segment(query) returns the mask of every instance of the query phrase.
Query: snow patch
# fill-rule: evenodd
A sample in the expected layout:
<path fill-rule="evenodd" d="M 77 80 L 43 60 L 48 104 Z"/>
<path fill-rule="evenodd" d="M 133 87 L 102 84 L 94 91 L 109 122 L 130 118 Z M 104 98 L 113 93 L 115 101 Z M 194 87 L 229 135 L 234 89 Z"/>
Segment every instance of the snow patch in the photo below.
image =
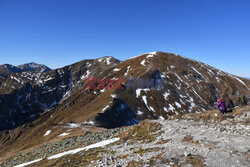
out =
<path fill-rule="evenodd" d="M 164 120 L 165 120 L 163 116 L 160 116 L 159 119 Z"/>
<path fill-rule="evenodd" d="M 24 167 L 37 162 L 41 161 L 43 159 L 38 159 L 36 160 L 35 160 L 25 163 L 14 166 L 15 167 Z"/>
<path fill-rule="evenodd" d="M 204 78 L 202 74 L 197 70 L 193 67 L 191 67 L 194 71 Z"/>
<path fill-rule="evenodd" d="M 168 111 L 169 110 L 174 111 L 175 108 L 170 104 L 169 105 Z"/>
<path fill-rule="evenodd" d="M 170 94 L 171 93 L 165 92 L 163 95 L 164 99 L 167 100 L 167 98 Z"/>
<path fill-rule="evenodd" d="M 51 130 L 50 130 L 46 131 L 47 132 L 43 135 L 45 136 L 49 135 L 51 132 Z"/>
<path fill-rule="evenodd" d="M 126 71 L 124 75 L 127 76 L 130 69 L 130 66 L 128 66 Z"/>
<path fill-rule="evenodd" d="M 136 89 L 136 97 L 138 98 L 139 97 L 142 90 L 146 93 L 146 92 L 150 90 L 151 89 Z"/>
<path fill-rule="evenodd" d="M 145 61 L 144 59 L 141 63 L 141 65 L 145 66 Z"/>
<path fill-rule="evenodd" d="M 65 133 L 67 132 L 60 134 L 59 137 L 64 136 L 66 136 L 70 134 L 71 133 Z"/>
<path fill-rule="evenodd" d="M 144 113 L 142 111 L 138 110 L 137 111 L 137 115 L 142 115 Z"/>
<path fill-rule="evenodd" d="M 179 108 L 181 108 L 181 105 L 177 102 L 175 102 L 175 105 Z"/>
<path fill-rule="evenodd" d="M 114 69 L 112 70 L 114 71 L 120 71 L 121 69 L 116 68 Z"/>
<path fill-rule="evenodd" d="M 102 113 L 110 107 L 108 104 L 105 108 L 103 108 L 101 113 Z"/>
<path fill-rule="evenodd" d="M 115 94 L 111 94 L 112 99 L 113 98 L 117 98 L 117 95 Z"/>
<path fill-rule="evenodd" d="M 62 157 L 62 156 L 75 154 L 81 151 L 82 151 L 86 150 L 84 151 L 94 148 L 103 147 L 107 145 L 115 142 L 121 139 L 119 138 L 112 138 L 114 139 L 110 139 L 99 142 L 82 148 L 79 148 L 71 150 L 57 154 L 51 156 L 47 158 L 48 160 L 55 159 Z"/>

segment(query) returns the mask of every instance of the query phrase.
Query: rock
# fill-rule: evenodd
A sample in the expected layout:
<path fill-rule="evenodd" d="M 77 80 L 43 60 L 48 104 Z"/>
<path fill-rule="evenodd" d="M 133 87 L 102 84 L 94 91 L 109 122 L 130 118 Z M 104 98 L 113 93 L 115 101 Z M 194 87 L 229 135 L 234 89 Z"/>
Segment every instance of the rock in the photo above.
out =
<path fill-rule="evenodd" d="M 230 124 L 230 121 L 226 120 L 224 120 L 220 123 L 223 125 Z"/>

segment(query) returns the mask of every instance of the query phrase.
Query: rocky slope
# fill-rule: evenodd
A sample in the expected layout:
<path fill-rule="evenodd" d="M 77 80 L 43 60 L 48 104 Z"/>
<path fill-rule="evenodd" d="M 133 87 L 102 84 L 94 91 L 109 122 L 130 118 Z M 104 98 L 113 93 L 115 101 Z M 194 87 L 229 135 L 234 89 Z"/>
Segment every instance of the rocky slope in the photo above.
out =
<path fill-rule="evenodd" d="M 89 60 L 85 60 L 81 62 L 59 69 L 53 70 L 45 73 L 29 71 L 12 74 L 7 76 L 0 84 L 0 130 L 8 129 L 12 129 L 25 123 L 30 122 L 40 117 L 41 114 L 52 109 L 54 107 L 59 103 L 69 97 L 71 92 L 77 91 L 80 86 L 80 88 L 87 83 L 81 82 L 89 72 L 94 75 L 98 75 L 99 70 L 106 70 L 106 69 L 116 65 L 120 61 L 110 57 L 105 58 L 105 60 L 101 61 L 103 59 Z M 23 70 L 27 67 L 23 66 Z M 105 62 L 106 59 L 109 62 Z"/>
<path fill-rule="evenodd" d="M 128 127 L 106 130 L 99 132 L 90 132 L 80 136 L 66 138 L 50 143 L 45 144 L 41 147 L 17 154 L 0 166 L 13 166 L 29 161 L 31 166 L 51 166 L 55 165 L 60 166 L 149 166 L 220 166 L 224 167 L 233 166 L 248 166 L 250 159 L 249 148 L 250 150 L 250 128 L 249 124 L 250 118 L 250 106 L 246 107 L 237 108 L 231 113 L 226 115 L 222 115 L 217 111 L 209 111 L 185 115 L 181 118 L 173 117 L 168 120 L 143 121 L 137 125 Z M 108 143 L 109 139 L 114 139 L 113 141 Z M 75 147 L 71 144 L 75 142 Z M 93 142 L 98 144 L 91 145 Z M 33 159 L 37 161 L 32 163 Z"/>

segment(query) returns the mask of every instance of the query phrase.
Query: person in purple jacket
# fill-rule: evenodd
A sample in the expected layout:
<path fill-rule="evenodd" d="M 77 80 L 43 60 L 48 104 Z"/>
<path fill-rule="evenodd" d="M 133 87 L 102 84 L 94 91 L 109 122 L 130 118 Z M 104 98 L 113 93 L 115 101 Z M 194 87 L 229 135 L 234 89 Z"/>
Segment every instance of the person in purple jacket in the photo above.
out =
<path fill-rule="evenodd" d="M 227 109 L 225 103 L 220 99 L 217 100 L 219 101 L 214 103 L 223 114 L 227 111 Z"/>

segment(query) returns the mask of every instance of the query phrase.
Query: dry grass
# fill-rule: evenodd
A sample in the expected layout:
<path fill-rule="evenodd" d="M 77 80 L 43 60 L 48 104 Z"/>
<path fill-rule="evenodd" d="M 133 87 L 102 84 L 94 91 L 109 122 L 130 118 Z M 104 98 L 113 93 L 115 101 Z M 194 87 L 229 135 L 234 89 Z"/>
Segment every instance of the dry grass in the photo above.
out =
<path fill-rule="evenodd" d="M 156 137 L 162 132 L 158 132 L 161 130 L 162 126 L 161 124 L 154 122 L 148 121 L 150 120 L 144 120 L 146 121 L 141 121 L 139 124 L 128 130 L 124 132 L 120 135 L 121 141 L 124 142 L 128 140 L 130 140 L 131 143 L 140 142 L 145 143 L 149 143 L 155 141 Z"/>
<path fill-rule="evenodd" d="M 204 157 L 200 155 L 196 155 L 198 156 L 190 156 L 186 158 L 184 162 L 183 162 L 181 166 L 185 164 L 190 164 L 195 167 L 205 167 L 206 165 L 204 163 Z"/>

